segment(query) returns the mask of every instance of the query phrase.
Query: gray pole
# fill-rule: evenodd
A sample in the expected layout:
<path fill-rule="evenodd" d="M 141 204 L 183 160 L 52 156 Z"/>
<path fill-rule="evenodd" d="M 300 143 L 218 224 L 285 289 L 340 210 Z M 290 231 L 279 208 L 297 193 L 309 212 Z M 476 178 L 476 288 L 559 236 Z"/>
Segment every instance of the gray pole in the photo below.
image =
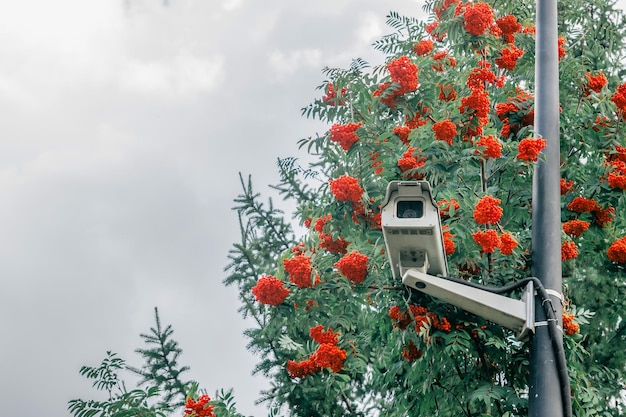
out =
<path fill-rule="evenodd" d="M 537 136 L 547 140 L 547 144 L 536 166 L 533 178 L 532 227 L 532 263 L 533 275 L 540 279 L 547 290 L 553 290 L 559 295 L 562 291 L 560 195 L 559 91 L 557 13 L 557 0 L 536 0 L 536 14 L 535 113 L 534 125 Z M 547 325 L 541 325 L 547 320 L 539 299 L 536 306 L 536 320 L 538 324 L 532 341 L 529 383 L 529 417 L 562 417 L 564 413 L 558 371 Z M 560 299 L 551 293 L 552 304 L 560 321 L 562 312 Z M 562 344 L 562 332 L 558 335 Z"/>

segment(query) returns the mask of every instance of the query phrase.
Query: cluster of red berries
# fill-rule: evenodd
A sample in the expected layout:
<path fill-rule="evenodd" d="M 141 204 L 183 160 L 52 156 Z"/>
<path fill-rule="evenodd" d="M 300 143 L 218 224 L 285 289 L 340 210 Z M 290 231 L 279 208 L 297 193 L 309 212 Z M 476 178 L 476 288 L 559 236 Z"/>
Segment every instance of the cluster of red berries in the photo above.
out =
<path fill-rule="evenodd" d="M 334 239 L 332 235 L 325 232 L 325 227 L 328 221 L 332 220 L 332 216 L 329 214 L 325 216 L 320 218 L 315 221 L 314 230 L 318 232 L 318 235 L 320 239 L 320 247 L 324 249 L 328 252 L 333 253 L 343 254 L 347 253 L 347 247 L 350 243 L 341 237 Z"/>
<path fill-rule="evenodd" d="M 607 180 L 610 187 L 618 189 L 626 190 L 626 147 L 616 146 L 614 153 L 607 155 L 606 164 L 609 167 L 610 171 L 607 177 Z"/>
<path fill-rule="evenodd" d="M 333 83 L 328 83 L 326 91 L 326 95 L 322 98 L 323 102 L 328 103 L 331 105 L 343 106 L 345 104 L 342 98 L 344 98 L 347 92 L 346 86 L 341 89 L 339 97 L 337 97 L 337 92 Z"/>
<path fill-rule="evenodd" d="M 386 65 L 389 72 L 392 83 L 387 82 L 380 84 L 378 89 L 373 94 L 374 97 L 380 97 L 380 101 L 392 108 L 396 107 L 395 99 L 407 93 L 414 91 L 418 88 L 418 67 L 406 56 L 403 56 L 391 61 Z"/>
<path fill-rule="evenodd" d="M 562 243 L 561 248 L 561 257 L 562 261 L 565 261 L 569 259 L 577 258 L 578 256 L 578 247 L 574 241 L 570 240 L 566 240 Z"/>
<path fill-rule="evenodd" d="M 500 158 L 502 155 L 502 145 L 498 138 L 497 138 L 492 135 L 485 136 L 481 136 L 476 143 L 476 145 L 480 150 L 475 151 L 480 154 L 485 158 Z"/>
<path fill-rule="evenodd" d="M 263 304 L 270 305 L 279 305 L 284 301 L 290 292 L 290 290 L 286 289 L 283 282 L 275 277 L 270 275 L 271 276 L 263 276 L 258 280 L 256 285 L 252 288 L 252 292 L 256 299 L 258 301 Z"/>
<path fill-rule="evenodd" d="M 578 238 L 589 228 L 590 224 L 589 222 L 582 220 L 575 219 L 565 222 L 562 226 L 563 230 L 566 234 L 572 238 Z"/>
<path fill-rule="evenodd" d="M 611 261 L 619 263 L 626 264 L 626 237 L 622 237 L 616 241 L 611 244 L 607 251 L 607 256 Z"/>
<path fill-rule="evenodd" d="M 567 314 L 565 313 L 562 315 L 563 329 L 567 335 L 573 335 L 579 332 L 579 326 L 574 320 L 574 315 L 572 314 Z"/>
<path fill-rule="evenodd" d="M 463 14 L 464 22 L 464 26 L 467 32 L 473 35 L 479 36 L 485 33 L 486 30 L 494 24 L 494 15 L 491 6 L 483 2 L 478 2 L 474 3 L 466 3 Z"/>
<path fill-rule="evenodd" d="M 303 378 L 318 372 L 325 368 L 327 368 L 336 373 L 343 369 L 343 363 L 347 357 L 346 351 L 338 347 L 339 334 L 330 329 L 325 331 L 321 324 L 310 329 L 310 335 L 319 345 L 315 352 L 310 355 L 308 359 L 301 361 L 296 361 L 288 360 L 286 368 L 291 378 Z"/>
<path fill-rule="evenodd" d="M 538 138 L 525 138 L 520 141 L 518 145 L 518 153 L 516 157 L 520 160 L 532 162 L 536 162 L 541 151 L 546 147 L 547 143 L 546 139 Z"/>
<path fill-rule="evenodd" d="M 398 161 L 397 164 L 401 171 L 404 177 L 420 179 L 422 178 L 421 173 L 413 172 L 409 174 L 405 174 L 407 171 L 414 170 L 424 165 L 426 160 L 425 158 L 420 158 L 418 159 L 415 155 L 416 149 L 409 146 L 407 150 Z"/>
<path fill-rule="evenodd" d="M 503 210 L 500 206 L 501 200 L 488 195 L 481 198 L 476 205 L 473 213 L 476 223 L 483 225 L 491 224 L 495 224 L 499 222 L 503 214 Z"/>
<path fill-rule="evenodd" d="M 595 223 L 601 227 L 603 227 L 608 223 L 612 222 L 614 214 L 614 207 L 609 207 L 603 208 L 597 201 L 578 196 L 565 206 L 571 211 L 579 214 L 588 213 L 592 215 Z"/>
<path fill-rule="evenodd" d="M 362 254 L 355 250 L 348 254 L 342 257 L 339 261 L 334 264 L 346 278 L 355 283 L 359 283 L 363 282 L 367 273 L 367 264 L 369 259 L 366 255 Z"/>
<path fill-rule="evenodd" d="M 442 121 L 434 123 L 432 127 L 434 134 L 436 140 L 444 141 L 450 145 L 452 145 L 454 137 L 457 135 L 457 131 L 456 126 L 453 122 L 448 119 Z"/>
<path fill-rule="evenodd" d="M 472 234 L 474 241 L 481 246 L 481 252 L 486 253 L 493 253 L 498 248 L 503 255 L 511 255 L 518 244 L 518 241 L 509 233 L 503 233 L 499 235 L 497 231 L 493 229 L 487 229 L 489 230 L 479 231 Z"/>
<path fill-rule="evenodd" d="M 283 265 L 289 276 L 290 281 L 297 285 L 298 287 L 303 288 L 312 287 L 319 281 L 319 277 L 316 277 L 314 281 L 312 278 L 311 258 L 303 254 L 297 254 L 295 257 L 283 260 Z"/>
<path fill-rule="evenodd" d="M 519 58 L 524 55 L 524 51 L 513 44 L 511 44 L 500 50 L 500 56 L 494 60 L 497 66 L 504 69 L 510 70 L 514 70 L 517 64 Z"/>
<path fill-rule="evenodd" d="M 330 128 L 329 132 L 330 136 L 330 141 L 338 143 L 346 152 L 351 148 L 353 144 L 359 141 L 359 137 L 356 132 L 358 128 L 362 127 L 362 123 L 349 123 L 344 125 L 340 124 L 335 124 Z"/>
<path fill-rule="evenodd" d="M 616 91 L 611 99 L 616 106 L 618 114 L 619 112 L 622 116 L 626 115 L 626 82 L 617 86 Z"/>
<path fill-rule="evenodd" d="M 520 90 L 516 96 L 509 98 L 506 102 L 496 103 L 496 114 L 503 124 L 500 134 L 501 138 L 508 138 L 512 135 L 517 134 L 520 129 L 534 124 L 534 111 L 533 107 L 534 101 L 534 97 L 526 91 Z"/>
<path fill-rule="evenodd" d="M 450 332 L 451 326 L 446 317 L 440 318 L 434 313 L 428 311 L 428 309 L 424 307 L 416 305 L 410 305 L 408 310 L 403 310 L 398 306 L 391 307 L 388 313 L 389 317 L 393 320 L 393 326 L 398 328 L 401 330 L 405 330 L 409 325 L 414 324 L 414 328 L 417 333 L 421 332 L 422 328 L 426 328 L 430 325 L 434 329 L 446 332 Z"/>
<path fill-rule="evenodd" d="M 194 400 L 191 398 L 187 398 L 185 404 L 184 417 L 215 417 L 213 410 L 214 406 L 208 404 L 211 398 L 205 394 L 199 397 L 198 400 Z"/>
<path fill-rule="evenodd" d="M 593 74 L 587 71 L 586 76 L 587 82 L 583 89 L 583 93 L 585 96 L 589 95 L 592 91 L 596 93 L 600 93 L 603 87 L 607 85 L 608 81 L 605 75 L 602 71 L 597 72 L 599 73 Z"/>
<path fill-rule="evenodd" d="M 344 202 L 351 202 L 355 203 L 360 201 L 363 194 L 363 190 L 359 184 L 357 179 L 346 174 L 336 179 L 331 179 L 329 182 L 332 194 L 334 195 L 337 201 Z"/>

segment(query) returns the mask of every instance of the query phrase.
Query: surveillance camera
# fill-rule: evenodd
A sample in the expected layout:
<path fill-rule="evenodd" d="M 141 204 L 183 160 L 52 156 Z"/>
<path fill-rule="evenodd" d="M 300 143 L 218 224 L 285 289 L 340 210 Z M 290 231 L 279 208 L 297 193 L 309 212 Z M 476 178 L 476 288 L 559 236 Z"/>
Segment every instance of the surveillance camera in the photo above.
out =
<path fill-rule="evenodd" d="M 431 188 L 427 181 L 391 181 L 388 186 L 386 196 L 382 206 L 382 229 L 388 257 L 391 265 L 393 277 L 410 287 L 459 307 L 517 332 L 518 338 L 522 339 L 534 330 L 534 289 L 532 283 L 528 284 L 521 300 L 516 300 L 456 282 L 450 278 L 444 279 L 435 275 L 447 276 L 447 262 L 443 241 L 443 236 L 438 207 L 432 196 Z"/>
<path fill-rule="evenodd" d="M 441 223 L 438 207 L 432 196 L 431 187 L 427 181 L 393 181 L 389 183 L 385 199 L 382 208 L 382 229 L 387 252 L 394 278 L 400 280 L 408 269 L 414 269 L 433 275 L 447 275 L 447 261 L 444 248 Z"/>

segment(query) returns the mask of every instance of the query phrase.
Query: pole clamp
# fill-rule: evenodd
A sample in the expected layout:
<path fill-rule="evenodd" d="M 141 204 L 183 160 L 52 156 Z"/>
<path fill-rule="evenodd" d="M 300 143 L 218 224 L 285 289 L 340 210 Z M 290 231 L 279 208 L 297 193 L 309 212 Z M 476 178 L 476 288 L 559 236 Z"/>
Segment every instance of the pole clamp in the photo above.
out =
<path fill-rule="evenodd" d="M 565 300 L 563 293 L 553 289 L 545 289 L 546 293 L 559 299 L 560 300 L 562 305 L 564 304 Z"/>
<path fill-rule="evenodd" d="M 534 323 L 535 328 L 537 327 L 548 326 L 548 321 L 539 321 Z M 561 332 L 562 334 L 563 330 L 562 327 L 557 323 L 557 327 Z"/>

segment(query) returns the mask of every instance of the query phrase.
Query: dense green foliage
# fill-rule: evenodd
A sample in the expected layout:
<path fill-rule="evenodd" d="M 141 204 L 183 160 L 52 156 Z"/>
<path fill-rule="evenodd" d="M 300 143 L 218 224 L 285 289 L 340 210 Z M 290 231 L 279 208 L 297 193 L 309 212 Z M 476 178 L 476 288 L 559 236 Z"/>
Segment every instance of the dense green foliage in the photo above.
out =
<path fill-rule="evenodd" d="M 518 341 L 509 331 L 438 301 L 408 290 L 392 279 L 377 218 L 389 180 L 423 178 L 432 184 L 448 234 L 450 275 L 499 286 L 530 275 L 533 155 L 520 142 L 538 146 L 533 130 L 534 47 L 534 3 L 514 1 L 490 3 L 493 16 L 483 32 L 466 24 L 472 17 L 466 11 L 478 4 L 459 6 L 456 1 L 428 2 L 426 21 L 391 13 L 387 21 L 393 32 L 373 45 L 388 56 L 387 63 L 373 67 L 358 59 L 347 69 L 326 68 L 327 80 L 321 87 L 325 96 L 303 109 L 303 114 L 329 123 L 329 132 L 299 141 L 315 160 L 305 169 L 293 158 L 279 160 L 282 182 L 275 189 L 297 203 L 296 219 L 311 230 L 297 240 L 282 212 L 264 207 L 248 182 L 238 200 L 243 240 L 233 248 L 226 285 L 238 285 L 243 303 L 242 313 L 255 319 L 259 327 L 249 330 L 250 348 L 262 358 L 257 368 L 274 382 L 263 398 L 300 416 L 363 415 L 482 415 L 519 416 L 527 414 L 528 343 Z M 616 95 L 623 80 L 624 16 L 609 3 L 576 1 L 559 4 L 560 32 L 563 36 L 560 61 L 561 141 L 563 192 L 564 287 L 567 299 L 566 342 L 575 415 L 622 415 L 625 365 L 626 295 L 624 263 L 608 257 L 607 249 L 626 234 L 626 200 L 623 189 L 607 180 L 625 154 L 624 115 Z M 342 366 L 322 365 L 319 341 L 311 329 L 318 327 L 335 335 L 333 356 Z M 486 195 L 497 199 L 503 215 L 481 221 L 478 204 Z M 352 275 L 364 258 L 367 273 L 363 281 Z M 513 33 L 503 33 L 512 15 L 520 25 Z M 592 205 L 581 211 L 576 196 Z M 485 7 L 474 18 L 489 20 Z M 584 223 L 585 233 L 570 229 Z M 488 144 L 499 143 L 499 155 Z M 480 240 L 480 234 L 501 240 Z M 603 72 L 605 81 L 592 84 Z"/>

